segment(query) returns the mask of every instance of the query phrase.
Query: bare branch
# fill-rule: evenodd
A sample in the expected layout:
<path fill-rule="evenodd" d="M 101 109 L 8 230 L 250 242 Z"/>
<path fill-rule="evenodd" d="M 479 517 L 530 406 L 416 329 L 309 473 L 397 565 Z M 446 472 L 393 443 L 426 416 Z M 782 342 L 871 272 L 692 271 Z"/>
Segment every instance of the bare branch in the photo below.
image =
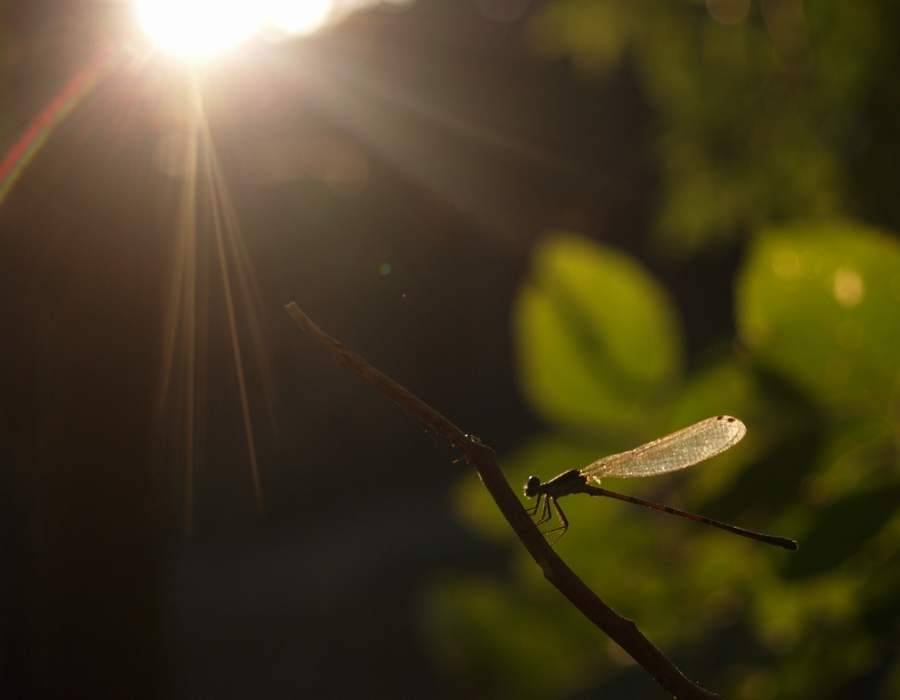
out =
<path fill-rule="evenodd" d="M 565 563 L 550 546 L 527 514 L 499 468 L 494 451 L 474 436 L 463 432 L 448 419 L 344 345 L 321 330 L 295 303 L 291 302 L 284 307 L 297 324 L 333 354 L 339 363 L 351 370 L 422 423 L 431 431 L 447 440 L 450 445 L 460 450 L 469 464 L 475 468 L 503 515 L 531 556 L 541 568 L 546 579 L 584 615 L 623 649 L 675 698 L 687 700 L 710 700 L 719 696 L 704 689 L 689 679 L 655 646 L 642 634 L 634 622 L 618 614 L 602 601 Z"/>

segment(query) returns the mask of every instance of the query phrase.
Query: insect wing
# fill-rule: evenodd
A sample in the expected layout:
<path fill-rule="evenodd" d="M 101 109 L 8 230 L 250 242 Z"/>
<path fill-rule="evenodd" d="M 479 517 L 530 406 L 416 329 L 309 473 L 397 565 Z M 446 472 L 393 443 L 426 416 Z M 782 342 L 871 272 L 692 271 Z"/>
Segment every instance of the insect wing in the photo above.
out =
<path fill-rule="evenodd" d="M 598 481 L 605 477 L 618 477 L 623 478 L 651 476 L 683 469 L 710 458 L 730 448 L 742 439 L 746 432 L 746 427 L 739 419 L 729 416 L 719 416 L 709 418 L 628 451 L 601 458 L 580 470 L 583 475 Z"/>

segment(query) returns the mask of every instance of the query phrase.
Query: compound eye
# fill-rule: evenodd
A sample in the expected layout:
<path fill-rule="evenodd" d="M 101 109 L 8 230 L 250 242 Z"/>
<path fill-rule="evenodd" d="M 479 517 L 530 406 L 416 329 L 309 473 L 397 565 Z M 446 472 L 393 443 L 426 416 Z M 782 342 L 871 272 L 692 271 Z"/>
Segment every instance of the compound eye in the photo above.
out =
<path fill-rule="evenodd" d="M 533 475 L 528 478 L 526 482 L 524 491 L 526 496 L 532 497 L 537 494 L 538 489 L 540 485 L 540 479 L 536 476 Z"/>

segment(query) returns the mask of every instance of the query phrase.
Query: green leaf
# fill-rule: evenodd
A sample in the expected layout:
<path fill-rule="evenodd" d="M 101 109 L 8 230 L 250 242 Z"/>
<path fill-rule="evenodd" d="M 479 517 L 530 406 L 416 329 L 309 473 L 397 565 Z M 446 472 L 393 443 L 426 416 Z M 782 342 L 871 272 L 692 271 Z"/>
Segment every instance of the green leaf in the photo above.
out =
<path fill-rule="evenodd" d="M 900 343 L 900 249 L 897 242 L 872 230 L 846 224 L 804 225 L 767 231 L 758 238 L 738 282 L 738 324 L 741 337 L 765 364 L 778 371 L 836 414 L 883 414 L 886 405 L 897 397 L 900 386 L 900 364 L 897 360 Z"/>
<path fill-rule="evenodd" d="M 596 431 L 633 429 L 648 412 L 658 411 L 667 390 L 680 375 L 681 349 L 679 323 L 663 289 L 633 259 L 573 235 L 556 235 L 546 240 L 536 251 L 531 277 L 519 294 L 513 315 L 521 383 L 532 404 L 548 418 L 565 426 Z"/>

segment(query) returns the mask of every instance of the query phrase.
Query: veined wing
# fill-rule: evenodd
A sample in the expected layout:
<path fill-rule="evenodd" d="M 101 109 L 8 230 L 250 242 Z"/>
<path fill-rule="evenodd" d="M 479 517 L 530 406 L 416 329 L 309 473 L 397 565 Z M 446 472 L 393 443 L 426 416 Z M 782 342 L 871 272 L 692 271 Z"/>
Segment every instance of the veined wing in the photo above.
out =
<path fill-rule="evenodd" d="M 580 470 L 581 474 L 597 481 L 605 477 L 617 477 L 622 478 L 651 476 L 683 469 L 710 458 L 730 448 L 742 439 L 746 432 L 746 427 L 739 419 L 724 415 L 709 418 L 628 451 L 601 458 Z"/>

